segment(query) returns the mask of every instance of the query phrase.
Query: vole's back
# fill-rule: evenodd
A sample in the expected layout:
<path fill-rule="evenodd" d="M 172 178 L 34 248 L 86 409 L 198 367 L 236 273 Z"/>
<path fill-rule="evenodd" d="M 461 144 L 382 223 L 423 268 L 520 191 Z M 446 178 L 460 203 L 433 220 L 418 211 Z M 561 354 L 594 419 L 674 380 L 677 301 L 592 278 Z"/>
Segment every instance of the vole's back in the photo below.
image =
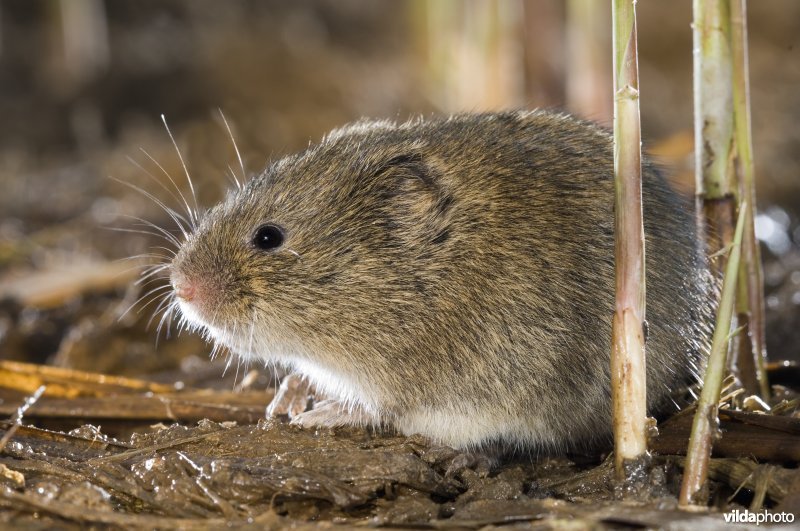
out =
<path fill-rule="evenodd" d="M 275 288 L 265 299 L 263 320 L 286 332 L 286 346 L 263 353 L 287 360 L 329 392 L 408 433 L 421 433 L 460 448 L 497 441 L 547 450 L 586 446 L 609 435 L 610 426 L 609 360 L 614 268 L 612 139 L 606 131 L 565 116 L 536 112 L 460 116 L 398 125 L 369 121 L 336 131 L 317 146 L 277 163 L 209 217 L 222 225 L 237 212 L 255 220 L 274 219 L 286 226 L 287 244 L 302 257 L 299 265 L 270 265 L 269 279 L 259 268 L 255 285 L 288 286 L 286 298 Z M 647 243 L 648 399 L 651 410 L 665 406 L 668 392 L 695 371 L 701 326 L 694 315 L 706 314 L 705 284 L 699 271 L 691 206 L 677 197 L 651 165 L 645 163 L 643 191 Z"/>

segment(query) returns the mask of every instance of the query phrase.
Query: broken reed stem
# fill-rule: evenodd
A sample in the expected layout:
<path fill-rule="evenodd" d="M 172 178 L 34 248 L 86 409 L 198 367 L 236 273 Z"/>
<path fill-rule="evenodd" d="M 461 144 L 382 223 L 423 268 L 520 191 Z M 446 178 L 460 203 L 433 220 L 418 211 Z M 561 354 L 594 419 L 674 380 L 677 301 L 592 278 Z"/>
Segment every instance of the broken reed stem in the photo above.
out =
<path fill-rule="evenodd" d="M 646 381 L 643 325 L 645 317 L 645 257 L 641 194 L 641 145 L 637 48 L 637 33 L 634 0 L 612 0 L 614 96 L 614 166 L 615 172 L 616 302 L 612 325 L 611 374 L 616 477 L 620 480 L 626 480 L 625 464 L 638 461 L 647 456 L 646 431 Z"/>
<path fill-rule="evenodd" d="M 693 0 L 694 21 L 693 28 L 695 175 L 697 196 L 703 207 L 704 216 L 702 236 L 709 257 L 729 245 L 733 235 L 733 223 L 736 201 L 736 191 L 731 152 L 733 142 L 732 83 L 732 66 L 730 46 L 730 31 L 729 0 Z M 717 271 L 722 271 L 724 267 L 721 261 Z"/>
<path fill-rule="evenodd" d="M 728 346 L 731 338 L 731 327 L 744 228 L 747 217 L 748 203 L 742 202 L 723 281 L 722 294 L 717 314 L 711 350 L 701 392 L 693 422 L 679 500 L 680 506 L 685 507 L 698 503 L 705 504 L 707 496 L 707 483 L 708 467 L 714 438 L 718 424 L 718 405 L 722 384 L 726 371 L 726 362 Z"/>
<path fill-rule="evenodd" d="M 752 144 L 746 11 L 746 0 L 730 0 L 731 45 L 733 61 L 733 109 L 734 115 L 736 156 L 735 163 L 740 183 L 740 198 L 749 205 L 743 238 L 743 260 L 739 273 L 739 294 L 737 298 L 737 309 L 740 324 L 747 324 L 747 333 L 740 335 L 742 348 L 737 350 L 738 357 L 737 366 L 742 382 L 749 393 L 758 393 L 764 399 L 768 398 L 770 392 L 765 369 L 766 352 L 765 335 L 765 317 L 763 275 L 759 245 L 755 236 L 754 223 L 756 209 L 755 194 L 755 177 Z"/>

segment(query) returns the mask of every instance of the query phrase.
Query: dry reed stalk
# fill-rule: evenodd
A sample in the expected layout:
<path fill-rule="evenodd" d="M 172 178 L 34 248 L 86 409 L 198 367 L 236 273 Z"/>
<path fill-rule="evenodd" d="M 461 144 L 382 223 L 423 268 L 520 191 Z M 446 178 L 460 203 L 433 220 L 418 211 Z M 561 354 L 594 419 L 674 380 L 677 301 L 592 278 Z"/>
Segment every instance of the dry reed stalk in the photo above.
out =
<path fill-rule="evenodd" d="M 731 0 L 730 9 L 731 43 L 733 62 L 733 110 L 734 116 L 736 157 L 734 162 L 739 178 L 740 198 L 749 205 L 743 238 L 743 259 L 739 274 L 739 293 L 737 297 L 738 322 L 747 328 L 740 337 L 736 363 L 738 375 L 748 392 L 767 398 L 770 392 L 764 365 L 766 358 L 764 290 L 760 251 L 754 228 L 754 221 L 756 209 L 755 192 L 755 176 L 752 145 L 752 135 L 750 111 L 749 75 L 746 12 L 746 0 Z"/>
<path fill-rule="evenodd" d="M 612 326 L 611 366 L 614 438 L 615 442 L 615 469 L 618 480 L 630 480 L 627 470 L 647 457 L 646 426 L 646 388 L 645 349 L 643 327 L 645 316 L 645 257 L 641 194 L 641 144 L 635 0 L 613 0 L 612 7 L 614 92 L 614 134 L 616 269 L 616 303 Z"/>
<path fill-rule="evenodd" d="M 716 428 L 718 424 L 718 404 L 723 380 L 725 376 L 728 346 L 732 336 L 738 331 L 731 329 L 743 233 L 747 218 L 748 203 L 742 203 L 723 281 L 722 293 L 716 319 L 711 351 L 704 379 L 703 387 L 694 417 L 680 494 L 679 503 L 683 508 L 698 503 L 704 503 L 707 496 L 707 485 L 708 467 Z"/>
<path fill-rule="evenodd" d="M 709 255 L 713 255 L 732 242 L 736 203 L 736 187 L 734 178 L 732 149 L 734 129 L 732 107 L 733 98 L 729 6 L 729 0 L 694 0 L 693 6 L 694 18 L 693 30 L 694 50 L 694 92 L 695 176 L 698 201 L 701 203 L 704 216 L 702 232 Z M 724 264 L 719 264 L 719 271 L 724 270 Z"/>

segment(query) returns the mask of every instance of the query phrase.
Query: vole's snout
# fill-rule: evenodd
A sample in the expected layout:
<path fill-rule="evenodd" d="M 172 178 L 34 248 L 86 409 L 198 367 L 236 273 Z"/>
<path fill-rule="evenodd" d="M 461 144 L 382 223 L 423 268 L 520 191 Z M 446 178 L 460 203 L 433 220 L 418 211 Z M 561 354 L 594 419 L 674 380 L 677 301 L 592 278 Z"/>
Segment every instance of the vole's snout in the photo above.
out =
<path fill-rule="evenodd" d="M 192 270 L 185 270 L 183 262 L 173 263 L 170 281 L 174 294 L 184 315 L 191 321 L 198 323 L 207 324 L 210 315 L 215 315 L 214 309 L 219 306 L 224 290 L 220 283 L 204 275 Z"/>
<path fill-rule="evenodd" d="M 202 306 L 205 298 L 207 298 L 206 289 L 195 279 L 178 271 L 173 270 L 171 277 L 171 285 L 176 296 L 181 303 L 190 303 L 195 306 Z"/>
<path fill-rule="evenodd" d="M 173 278 L 172 283 L 173 288 L 175 293 L 178 298 L 188 302 L 193 300 L 195 297 L 195 286 L 184 278 Z"/>

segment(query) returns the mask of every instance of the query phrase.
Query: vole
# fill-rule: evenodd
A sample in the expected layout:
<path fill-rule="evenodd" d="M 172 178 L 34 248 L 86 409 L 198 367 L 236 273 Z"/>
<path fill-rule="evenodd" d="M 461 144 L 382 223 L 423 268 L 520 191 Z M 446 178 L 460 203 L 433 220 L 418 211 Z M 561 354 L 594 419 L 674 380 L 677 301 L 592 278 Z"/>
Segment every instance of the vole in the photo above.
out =
<path fill-rule="evenodd" d="M 185 323 L 246 359 L 273 360 L 288 365 L 330 399 L 316 409 L 297 415 L 294 422 L 308 426 L 358 423 L 390 426 L 404 434 L 419 434 L 461 450 L 500 444 L 542 453 L 590 447 L 610 440 L 610 325 L 614 304 L 614 205 L 612 137 L 604 128 L 564 115 L 534 110 L 417 119 L 402 123 L 363 120 L 334 131 L 304 151 L 277 161 L 204 214 L 171 263 L 171 281 Z M 647 362 L 649 411 L 658 411 L 667 404 L 669 392 L 696 372 L 706 333 L 701 321 L 707 290 L 696 245 L 693 208 L 677 196 L 650 162 L 644 161 L 643 193 L 647 256 Z"/>

